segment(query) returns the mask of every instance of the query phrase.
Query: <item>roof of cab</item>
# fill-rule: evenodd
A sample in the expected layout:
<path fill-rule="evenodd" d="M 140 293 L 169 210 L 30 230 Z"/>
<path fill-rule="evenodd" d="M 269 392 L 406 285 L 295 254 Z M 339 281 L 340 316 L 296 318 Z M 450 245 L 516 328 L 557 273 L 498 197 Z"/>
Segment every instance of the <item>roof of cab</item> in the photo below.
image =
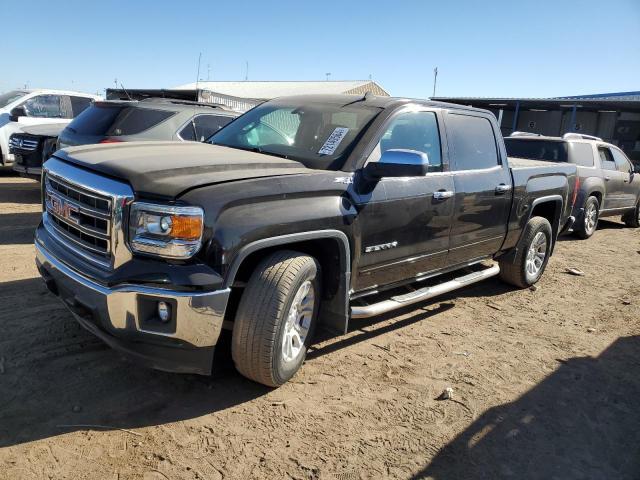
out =
<path fill-rule="evenodd" d="M 268 102 L 294 102 L 298 103 L 311 102 L 344 105 L 358 101 L 362 105 L 384 109 L 395 107 L 408 104 L 415 104 L 438 108 L 443 108 L 455 110 L 478 111 L 490 113 L 488 110 L 480 109 L 473 107 L 455 104 L 429 100 L 398 97 L 352 94 L 308 94 L 300 95 L 278 97 Z"/>

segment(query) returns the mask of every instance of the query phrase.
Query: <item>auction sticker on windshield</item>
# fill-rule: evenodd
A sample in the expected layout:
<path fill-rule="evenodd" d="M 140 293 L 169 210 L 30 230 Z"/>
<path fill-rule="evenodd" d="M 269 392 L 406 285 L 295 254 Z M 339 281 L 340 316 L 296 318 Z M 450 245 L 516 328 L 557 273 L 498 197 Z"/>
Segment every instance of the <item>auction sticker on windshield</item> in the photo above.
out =
<path fill-rule="evenodd" d="M 318 153 L 322 155 L 331 155 L 335 152 L 339 145 L 346 135 L 348 133 L 349 129 L 345 127 L 337 127 L 329 136 L 322 147 Z"/>

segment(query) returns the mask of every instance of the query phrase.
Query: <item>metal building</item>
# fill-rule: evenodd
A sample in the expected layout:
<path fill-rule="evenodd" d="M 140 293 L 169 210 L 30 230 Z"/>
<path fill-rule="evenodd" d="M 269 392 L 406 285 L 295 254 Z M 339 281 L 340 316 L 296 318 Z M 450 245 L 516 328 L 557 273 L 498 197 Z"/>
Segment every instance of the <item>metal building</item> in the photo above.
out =
<path fill-rule="evenodd" d="M 554 136 L 559 136 L 569 132 L 578 132 L 596 136 L 621 147 L 634 162 L 640 162 L 640 91 L 550 98 L 484 98 L 462 97 L 434 97 L 433 100 L 442 101 L 488 109 L 494 113 L 499 121 L 503 135 L 508 136 L 514 131 L 522 131 Z"/>
<path fill-rule="evenodd" d="M 302 94 L 363 94 L 369 92 L 376 95 L 389 97 L 389 93 L 373 80 L 356 80 L 354 81 L 204 81 L 182 85 L 169 89 L 106 89 L 106 99 L 140 99 L 148 97 L 163 97 L 219 104 L 224 105 L 236 111 L 243 112 L 266 100 L 282 96 Z"/>

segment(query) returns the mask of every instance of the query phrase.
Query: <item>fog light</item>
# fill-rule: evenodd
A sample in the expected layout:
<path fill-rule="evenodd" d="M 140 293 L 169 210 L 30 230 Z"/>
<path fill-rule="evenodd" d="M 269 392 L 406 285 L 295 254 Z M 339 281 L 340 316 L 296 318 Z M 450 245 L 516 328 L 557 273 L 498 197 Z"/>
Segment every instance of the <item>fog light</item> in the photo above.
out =
<path fill-rule="evenodd" d="M 160 301 L 162 302 L 158 302 L 158 307 L 157 307 L 159 319 L 163 322 L 167 322 L 170 320 L 171 314 L 170 307 L 166 302 Z"/>

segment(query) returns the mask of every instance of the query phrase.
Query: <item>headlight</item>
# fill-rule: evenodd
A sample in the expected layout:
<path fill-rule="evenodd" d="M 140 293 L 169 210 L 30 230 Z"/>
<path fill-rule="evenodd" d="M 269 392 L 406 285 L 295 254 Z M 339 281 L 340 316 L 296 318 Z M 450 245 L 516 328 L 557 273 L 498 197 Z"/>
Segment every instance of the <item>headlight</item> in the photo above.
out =
<path fill-rule="evenodd" d="M 133 252 L 152 254 L 168 258 L 189 258 L 196 254 L 201 247 L 203 228 L 203 219 L 204 213 L 201 207 L 185 206 L 166 206 L 148 203 L 134 202 L 131 207 L 129 230 L 129 244 Z"/>

